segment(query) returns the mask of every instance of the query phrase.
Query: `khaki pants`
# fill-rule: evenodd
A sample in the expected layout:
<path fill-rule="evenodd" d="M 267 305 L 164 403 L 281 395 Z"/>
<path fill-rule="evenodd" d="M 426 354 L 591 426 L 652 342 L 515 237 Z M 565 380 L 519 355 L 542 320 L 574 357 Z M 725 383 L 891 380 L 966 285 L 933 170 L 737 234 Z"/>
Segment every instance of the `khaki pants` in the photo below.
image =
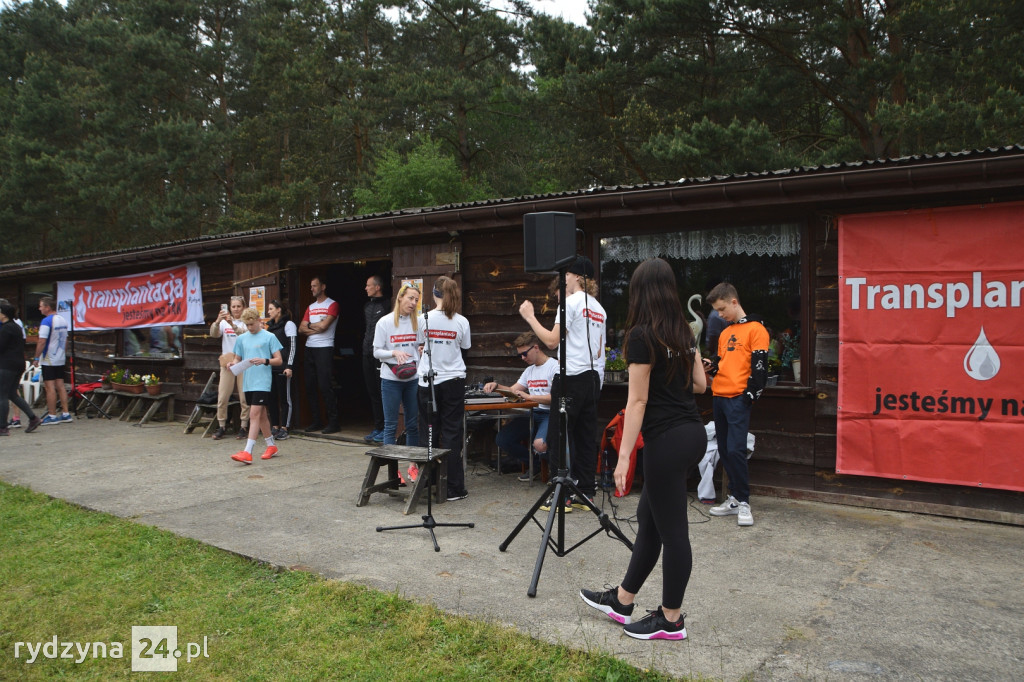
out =
<path fill-rule="evenodd" d="M 233 391 L 237 389 L 239 397 L 241 411 L 240 418 L 242 427 L 245 428 L 249 422 L 249 407 L 246 401 L 242 387 L 243 374 L 236 377 L 228 368 L 222 368 L 220 373 L 218 389 L 217 418 L 221 428 L 227 428 L 228 406 Z"/>

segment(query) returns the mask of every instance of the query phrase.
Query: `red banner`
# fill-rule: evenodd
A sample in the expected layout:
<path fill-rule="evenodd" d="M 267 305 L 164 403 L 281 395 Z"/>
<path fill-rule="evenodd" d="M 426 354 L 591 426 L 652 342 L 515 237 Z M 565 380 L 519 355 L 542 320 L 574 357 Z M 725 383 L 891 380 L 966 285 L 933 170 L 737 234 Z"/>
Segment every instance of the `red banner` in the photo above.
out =
<path fill-rule="evenodd" d="M 171 268 L 121 277 L 81 281 L 58 281 L 58 300 L 63 311 L 65 302 L 71 301 L 75 331 L 199 324 L 204 322 L 199 266 L 194 262 Z"/>
<path fill-rule="evenodd" d="M 1021 305 L 1024 294 L 1024 203 L 1011 203 L 921 211 L 845 216 L 839 220 L 840 327 L 837 472 L 1024 491 L 1024 460 L 1020 438 L 1024 433 L 1024 349 L 1021 331 Z"/>

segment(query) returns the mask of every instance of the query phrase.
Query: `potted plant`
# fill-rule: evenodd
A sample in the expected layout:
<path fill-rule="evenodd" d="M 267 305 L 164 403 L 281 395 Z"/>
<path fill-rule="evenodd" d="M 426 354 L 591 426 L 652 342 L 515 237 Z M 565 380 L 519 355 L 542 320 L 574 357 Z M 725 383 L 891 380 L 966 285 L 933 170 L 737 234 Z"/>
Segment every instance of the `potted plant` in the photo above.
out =
<path fill-rule="evenodd" d="M 789 367 L 792 369 L 795 381 L 799 381 L 801 368 L 800 359 L 800 337 L 799 330 L 794 332 L 787 330 L 781 334 L 780 338 L 781 344 L 781 361 L 783 367 Z"/>
<path fill-rule="evenodd" d="M 120 369 L 115 372 L 111 371 L 111 382 L 114 388 L 118 390 L 137 394 L 142 393 L 145 389 L 140 375 L 132 373 L 129 369 Z"/>
<path fill-rule="evenodd" d="M 156 374 L 149 374 L 142 377 L 143 383 L 146 387 L 146 391 L 151 395 L 159 395 L 162 389 L 160 380 Z"/>
<path fill-rule="evenodd" d="M 777 356 L 773 355 L 768 358 L 767 365 L 768 374 L 766 386 L 773 386 L 777 385 L 779 374 L 781 367 L 781 361 Z"/>
<path fill-rule="evenodd" d="M 606 347 L 605 378 L 605 382 L 618 382 L 623 383 L 629 380 L 626 371 L 627 367 L 625 359 L 622 354 L 622 349 Z"/>

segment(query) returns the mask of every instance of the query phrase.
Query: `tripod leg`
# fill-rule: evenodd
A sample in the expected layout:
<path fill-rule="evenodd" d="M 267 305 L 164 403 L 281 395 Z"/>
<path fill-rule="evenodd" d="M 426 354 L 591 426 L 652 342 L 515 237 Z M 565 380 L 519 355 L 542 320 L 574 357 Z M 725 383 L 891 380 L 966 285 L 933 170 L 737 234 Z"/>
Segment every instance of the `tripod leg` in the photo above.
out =
<path fill-rule="evenodd" d="M 554 492 L 556 484 L 552 481 L 531 508 L 524 515 L 518 524 L 505 540 L 499 546 L 499 550 L 505 552 L 509 546 L 518 534 L 533 517 L 540 507 L 551 495 Z"/>
<path fill-rule="evenodd" d="M 552 505 L 549 511 L 542 538 L 534 571 L 529 588 L 527 593 L 529 597 L 535 597 L 546 552 L 548 548 L 552 529 L 556 516 L 560 514 L 564 520 L 564 494 L 561 482 L 557 482 L 554 487 L 554 494 L 552 498 Z"/>
<path fill-rule="evenodd" d="M 577 502 L 582 501 L 598 518 L 600 524 L 606 531 L 610 531 L 632 551 L 633 547 L 632 543 L 612 521 L 608 514 L 596 506 L 591 499 L 576 488 L 575 491 L 576 494 L 575 498 Z"/>

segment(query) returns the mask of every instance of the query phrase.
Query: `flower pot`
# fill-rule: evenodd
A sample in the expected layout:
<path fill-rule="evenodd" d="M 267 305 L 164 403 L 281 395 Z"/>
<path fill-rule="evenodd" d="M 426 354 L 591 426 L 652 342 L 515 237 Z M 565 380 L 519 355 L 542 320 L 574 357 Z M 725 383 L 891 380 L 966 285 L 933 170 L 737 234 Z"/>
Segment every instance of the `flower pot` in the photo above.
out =
<path fill-rule="evenodd" d="M 149 395 L 158 395 L 162 392 L 162 387 L 159 383 L 154 385 L 146 385 L 145 388 Z"/>
<path fill-rule="evenodd" d="M 131 393 L 140 394 L 144 392 L 145 388 L 142 384 L 126 384 L 112 383 L 113 387 L 117 390 Z"/>
<path fill-rule="evenodd" d="M 801 378 L 801 363 L 800 359 L 792 359 L 791 364 L 794 376 L 794 380 L 799 382 Z"/>

